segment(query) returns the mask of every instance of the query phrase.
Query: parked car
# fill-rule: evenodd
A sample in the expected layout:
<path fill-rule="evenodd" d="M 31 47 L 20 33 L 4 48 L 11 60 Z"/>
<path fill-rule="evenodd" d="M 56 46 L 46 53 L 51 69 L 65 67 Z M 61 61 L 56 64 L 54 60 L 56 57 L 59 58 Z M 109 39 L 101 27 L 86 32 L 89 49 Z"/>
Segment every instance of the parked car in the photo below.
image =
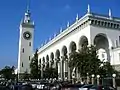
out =
<path fill-rule="evenodd" d="M 103 90 L 116 90 L 111 86 L 103 86 Z"/>
<path fill-rule="evenodd" d="M 50 84 L 46 82 L 39 82 L 41 83 L 37 84 L 37 89 L 35 90 L 50 90 Z"/>
<path fill-rule="evenodd" d="M 101 85 L 94 85 L 88 90 L 103 90 L 103 86 Z"/>
<path fill-rule="evenodd" d="M 81 90 L 88 90 L 94 85 L 91 84 L 87 84 L 89 85 L 85 85 L 78 89 Z"/>

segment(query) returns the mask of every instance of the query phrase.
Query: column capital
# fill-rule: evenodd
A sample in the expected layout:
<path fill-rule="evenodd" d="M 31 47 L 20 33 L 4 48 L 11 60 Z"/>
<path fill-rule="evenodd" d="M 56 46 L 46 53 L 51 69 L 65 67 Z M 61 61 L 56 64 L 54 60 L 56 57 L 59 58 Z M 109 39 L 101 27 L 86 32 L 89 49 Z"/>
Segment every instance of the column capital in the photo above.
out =
<path fill-rule="evenodd" d="M 62 61 L 67 61 L 68 60 L 68 56 L 67 55 L 65 56 L 61 56 Z"/>
<path fill-rule="evenodd" d="M 55 60 L 58 64 L 60 62 L 60 58 L 55 58 Z"/>

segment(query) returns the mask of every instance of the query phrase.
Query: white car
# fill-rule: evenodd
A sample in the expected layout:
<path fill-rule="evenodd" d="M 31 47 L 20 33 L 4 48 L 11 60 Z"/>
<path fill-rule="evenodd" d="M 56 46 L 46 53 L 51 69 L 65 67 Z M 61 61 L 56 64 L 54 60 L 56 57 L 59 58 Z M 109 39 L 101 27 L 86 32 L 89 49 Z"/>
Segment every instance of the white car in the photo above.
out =
<path fill-rule="evenodd" d="M 44 85 L 42 84 L 38 85 L 37 84 L 37 89 L 44 89 Z"/>

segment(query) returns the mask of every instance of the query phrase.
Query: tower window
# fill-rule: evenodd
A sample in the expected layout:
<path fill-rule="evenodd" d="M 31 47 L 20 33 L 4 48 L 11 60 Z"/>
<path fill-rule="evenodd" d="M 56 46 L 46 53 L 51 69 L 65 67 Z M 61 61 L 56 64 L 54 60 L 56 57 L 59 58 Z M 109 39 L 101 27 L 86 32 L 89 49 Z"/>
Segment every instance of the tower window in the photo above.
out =
<path fill-rule="evenodd" d="M 29 55 L 29 59 L 30 61 L 30 57 Z"/>
<path fill-rule="evenodd" d="M 23 54 L 24 52 L 24 47 L 22 50 Z"/>
<path fill-rule="evenodd" d="M 120 59 L 120 52 L 119 54 L 119 61 Z"/>
<path fill-rule="evenodd" d="M 120 35 L 119 37 L 119 46 L 120 44 Z"/>
<path fill-rule="evenodd" d="M 116 47 L 118 47 L 118 41 L 116 39 Z"/>
<path fill-rule="evenodd" d="M 23 66 L 23 61 L 22 63 L 22 68 Z"/>
<path fill-rule="evenodd" d="M 31 46 L 31 42 L 29 42 L 29 46 Z"/>

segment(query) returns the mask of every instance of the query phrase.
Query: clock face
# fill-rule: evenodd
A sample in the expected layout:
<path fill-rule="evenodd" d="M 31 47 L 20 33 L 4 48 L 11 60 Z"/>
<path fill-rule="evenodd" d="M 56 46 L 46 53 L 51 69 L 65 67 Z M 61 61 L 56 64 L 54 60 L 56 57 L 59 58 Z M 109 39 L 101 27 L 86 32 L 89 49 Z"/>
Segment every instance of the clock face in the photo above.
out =
<path fill-rule="evenodd" d="M 27 31 L 23 33 L 23 37 L 27 40 L 31 39 L 31 37 L 32 37 L 30 32 Z"/>

